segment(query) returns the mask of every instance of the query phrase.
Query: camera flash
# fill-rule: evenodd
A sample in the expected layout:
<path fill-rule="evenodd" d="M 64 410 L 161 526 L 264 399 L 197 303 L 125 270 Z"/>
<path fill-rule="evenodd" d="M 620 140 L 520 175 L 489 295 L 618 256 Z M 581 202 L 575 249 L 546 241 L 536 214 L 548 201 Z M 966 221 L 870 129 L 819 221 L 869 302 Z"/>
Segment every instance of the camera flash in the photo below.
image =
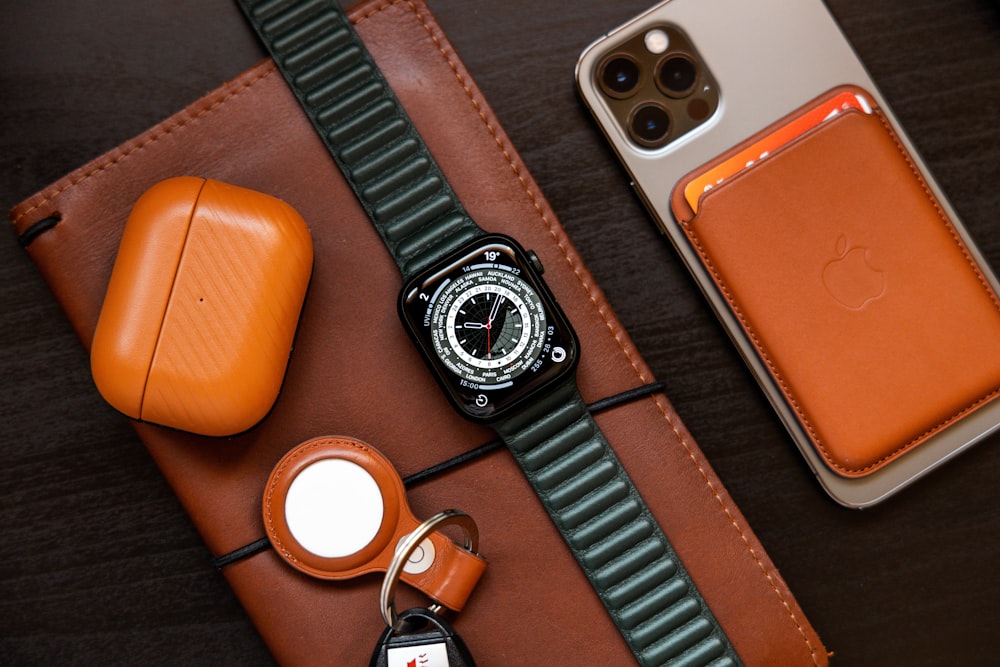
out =
<path fill-rule="evenodd" d="M 644 37 L 644 42 L 647 49 L 650 53 L 658 55 L 666 51 L 669 44 L 669 39 L 666 33 L 660 29 L 653 29 L 646 33 Z"/>

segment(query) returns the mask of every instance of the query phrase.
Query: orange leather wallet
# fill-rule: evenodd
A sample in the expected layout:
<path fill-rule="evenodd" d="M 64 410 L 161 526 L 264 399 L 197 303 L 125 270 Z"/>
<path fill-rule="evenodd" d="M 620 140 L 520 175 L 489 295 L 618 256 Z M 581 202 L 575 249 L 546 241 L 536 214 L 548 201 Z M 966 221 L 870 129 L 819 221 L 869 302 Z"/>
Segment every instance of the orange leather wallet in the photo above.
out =
<path fill-rule="evenodd" d="M 1000 301 L 913 164 L 885 117 L 876 109 L 848 108 L 701 195 L 696 214 L 684 195 L 685 188 L 704 168 L 681 180 L 672 195 L 671 208 L 825 463 L 843 477 L 861 477 L 876 471 L 995 398 L 1000 392 Z M 718 158 L 709 168 L 719 164 L 800 115 L 799 111 Z M 841 87 L 827 97 L 846 91 L 864 94 L 859 89 Z"/>

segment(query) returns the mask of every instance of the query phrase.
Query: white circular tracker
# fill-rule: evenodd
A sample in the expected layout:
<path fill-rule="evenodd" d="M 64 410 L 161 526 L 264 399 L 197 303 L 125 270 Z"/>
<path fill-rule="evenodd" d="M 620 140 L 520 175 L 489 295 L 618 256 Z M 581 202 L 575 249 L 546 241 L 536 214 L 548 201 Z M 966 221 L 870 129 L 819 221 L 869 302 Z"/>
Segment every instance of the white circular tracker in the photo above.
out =
<path fill-rule="evenodd" d="M 311 464 L 298 473 L 289 488 L 284 501 L 285 520 L 294 539 L 306 550 L 320 557 L 335 558 L 348 556 L 361 550 L 371 542 L 378 532 L 384 515 L 384 502 L 380 489 L 371 474 L 355 463 L 340 459 L 324 459 Z"/>

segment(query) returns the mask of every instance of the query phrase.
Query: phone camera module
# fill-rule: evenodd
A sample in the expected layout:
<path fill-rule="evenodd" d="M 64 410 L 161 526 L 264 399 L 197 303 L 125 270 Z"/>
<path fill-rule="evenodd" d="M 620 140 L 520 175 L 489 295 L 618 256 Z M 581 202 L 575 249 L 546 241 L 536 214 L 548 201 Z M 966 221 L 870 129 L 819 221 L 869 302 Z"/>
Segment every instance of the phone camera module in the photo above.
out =
<path fill-rule="evenodd" d="M 658 86 L 666 95 L 676 98 L 685 97 L 693 91 L 698 78 L 698 71 L 696 65 L 688 56 L 681 54 L 672 54 L 661 61 L 658 67 L 656 79 Z"/>
<path fill-rule="evenodd" d="M 629 130 L 633 140 L 644 146 L 653 147 L 663 145 L 669 133 L 671 124 L 670 116 L 666 109 L 654 102 L 637 107 L 632 114 L 629 124 Z"/>
<path fill-rule="evenodd" d="M 720 92 L 710 68 L 700 55 L 696 46 L 679 27 L 665 23 L 625 36 L 622 41 L 611 46 L 597 60 L 589 82 L 613 118 L 614 124 L 628 144 L 638 149 L 658 150 L 685 136 L 713 117 L 720 105 Z"/>
<path fill-rule="evenodd" d="M 638 86 L 640 78 L 640 68 L 637 62 L 630 56 L 619 54 L 608 58 L 601 66 L 599 76 L 600 85 L 608 95 L 621 99 L 628 97 L 634 93 Z"/>

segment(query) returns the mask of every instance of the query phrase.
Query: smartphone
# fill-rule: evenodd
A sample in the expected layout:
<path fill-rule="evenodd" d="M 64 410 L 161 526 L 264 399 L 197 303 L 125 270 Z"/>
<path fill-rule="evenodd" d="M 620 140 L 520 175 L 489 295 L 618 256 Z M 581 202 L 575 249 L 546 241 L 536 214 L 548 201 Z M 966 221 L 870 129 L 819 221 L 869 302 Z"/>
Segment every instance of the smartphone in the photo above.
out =
<path fill-rule="evenodd" d="M 575 72 L 580 95 L 625 168 L 655 223 L 676 249 L 824 489 L 841 505 L 861 509 L 882 501 L 1000 428 L 1000 356 L 1000 315 L 998 282 L 822 0 L 665 0 L 596 40 L 582 52 Z"/>

